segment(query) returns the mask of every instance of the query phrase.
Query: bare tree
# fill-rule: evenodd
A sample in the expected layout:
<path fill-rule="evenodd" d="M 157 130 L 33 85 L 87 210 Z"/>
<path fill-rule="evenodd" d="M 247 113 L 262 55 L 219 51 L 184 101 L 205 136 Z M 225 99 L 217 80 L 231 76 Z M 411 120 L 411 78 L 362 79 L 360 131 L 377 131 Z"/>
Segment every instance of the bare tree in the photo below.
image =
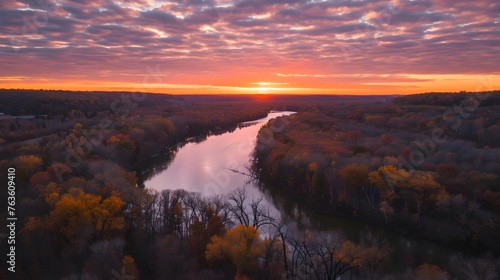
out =
<path fill-rule="evenodd" d="M 391 261 L 391 256 L 394 251 L 394 249 L 390 242 L 386 239 L 382 238 L 381 231 L 374 232 L 376 233 L 368 232 L 361 235 L 361 242 L 360 246 L 363 251 L 362 265 L 367 271 L 370 279 L 377 279 L 379 273 L 382 269 L 385 264 Z"/>
<path fill-rule="evenodd" d="M 247 226 L 252 226 L 256 229 L 266 225 L 274 225 L 276 219 L 271 216 L 268 209 L 264 208 L 262 204 L 263 200 L 262 196 L 256 199 L 252 199 L 251 203 L 247 203 L 247 194 L 245 189 L 237 189 L 229 194 L 228 198 L 230 202 L 230 210 L 234 219 L 235 219 L 241 224 Z"/>
<path fill-rule="evenodd" d="M 455 257 L 452 261 L 453 266 L 457 269 L 460 274 L 460 279 L 481 280 L 489 280 L 498 279 L 498 271 L 500 263 L 500 259 L 496 259 L 491 256 L 491 254 L 486 254 L 479 257 L 474 258 L 466 259 L 462 256 Z"/>
<path fill-rule="evenodd" d="M 291 277 L 294 279 L 308 279 L 315 278 L 319 280 L 327 279 L 328 280 L 334 280 L 358 266 L 359 259 L 355 256 L 344 253 L 340 250 L 343 238 L 340 233 L 333 231 L 325 233 L 314 233 L 317 236 L 312 237 L 313 233 L 306 230 L 302 237 L 297 237 L 293 235 L 288 235 L 287 241 L 291 248 L 292 253 L 291 258 Z"/>
<path fill-rule="evenodd" d="M 90 246 L 90 256 L 86 263 L 84 271 L 90 274 L 96 275 L 105 279 L 112 279 L 112 271 L 120 271 L 122 265 L 121 260 L 123 256 L 123 252 L 125 243 L 123 239 L 113 239 L 109 240 L 98 241 Z"/>

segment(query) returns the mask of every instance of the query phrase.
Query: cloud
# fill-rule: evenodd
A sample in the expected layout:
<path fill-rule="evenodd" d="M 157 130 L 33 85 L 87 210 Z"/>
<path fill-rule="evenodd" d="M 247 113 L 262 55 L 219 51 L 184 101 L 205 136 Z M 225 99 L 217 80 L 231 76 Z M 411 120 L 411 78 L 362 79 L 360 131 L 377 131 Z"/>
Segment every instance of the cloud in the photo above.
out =
<path fill-rule="evenodd" d="M 430 0 L 330 0 L 324 1 L 306 0 L 174 0 L 161 2 L 149 0 L 134 1 L 88 0 L 61 0 L 56 3 L 50 1 L 6 0 L 0 2 L 0 58 L 4 64 L 14 66 L 0 68 L 0 77 L 26 77 L 70 79 L 77 76 L 85 78 L 118 82 L 124 79 L 140 81 L 145 68 L 159 64 L 179 79 L 168 82 L 205 83 L 210 79 L 222 84 L 233 84 L 234 74 L 249 77 L 244 83 L 266 80 L 265 76 L 302 68 L 306 73 L 369 74 L 370 78 L 341 78 L 352 86 L 362 86 L 364 82 L 379 82 L 374 76 L 389 75 L 394 82 L 419 82 L 393 78 L 401 74 L 495 74 L 500 72 L 500 5 L 496 1 Z M 308 77 L 308 83 L 334 87 L 340 81 L 312 75 Z M 281 76 L 277 83 L 288 83 L 291 87 L 296 85 L 295 77 Z"/>

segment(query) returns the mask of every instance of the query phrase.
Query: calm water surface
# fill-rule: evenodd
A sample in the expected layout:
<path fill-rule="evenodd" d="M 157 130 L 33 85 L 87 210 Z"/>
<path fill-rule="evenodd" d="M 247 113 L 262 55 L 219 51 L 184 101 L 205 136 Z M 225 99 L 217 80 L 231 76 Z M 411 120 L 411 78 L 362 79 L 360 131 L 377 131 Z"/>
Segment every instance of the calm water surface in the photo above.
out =
<path fill-rule="evenodd" d="M 243 123 L 241 127 L 232 132 L 227 132 L 220 135 L 209 136 L 205 141 L 188 143 L 180 148 L 166 170 L 161 172 L 144 183 L 146 187 L 160 191 L 166 189 L 183 189 L 192 192 L 199 192 L 205 195 L 226 194 L 238 188 L 245 187 L 249 193 L 256 195 L 262 194 L 254 184 L 250 182 L 247 170 L 250 165 L 257 134 L 262 125 L 271 119 L 284 115 L 290 115 L 295 112 L 270 112 L 267 117 L 254 121 Z"/>
<path fill-rule="evenodd" d="M 379 234 L 390 240 L 396 249 L 394 260 L 393 270 L 401 271 L 409 267 L 415 267 L 424 262 L 436 264 L 446 269 L 452 256 L 456 255 L 460 252 L 441 245 L 410 237 L 393 231 L 372 226 L 351 219 L 326 217 L 303 209 L 293 201 L 276 194 L 271 194 L 257 186 L 261 183 L 249 181 L 249 176 L 245 175 L 250 165 L 257 134 L 262 125 L 271 119 L 284 115 L 290 115 L 295 112 L 270 112 L 266 118 L 244 123 L 243 126 L 231 132 L 210 136 L 205 141 L 187 143 L 178 150 L 166 169 L 144 182 L 145 187 L 161 191 L 165 189 L 182 189 L 192 192 L 197 192 L 208 196 L 228 193 L 238 188 L 245 188 L 247 193 L 255 197 L 263 196 L 265 204 L 269 206 L 271 212 L 278 216 L 287 216 L 301 225 L 319 230 L 335 229 L 342 231 L 350 240 L 359 241 L 360 232 Z"/>

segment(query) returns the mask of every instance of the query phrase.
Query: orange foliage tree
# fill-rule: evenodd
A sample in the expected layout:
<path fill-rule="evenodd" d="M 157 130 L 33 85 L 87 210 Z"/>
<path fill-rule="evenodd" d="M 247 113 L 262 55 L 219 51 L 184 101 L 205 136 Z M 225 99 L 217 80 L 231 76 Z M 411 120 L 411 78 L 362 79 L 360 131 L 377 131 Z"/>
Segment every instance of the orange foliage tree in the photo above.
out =
<path fill-rule="evenodd" d="M 86 193 L 79 189 L 70 189 L 68 193 L 60 195 L 59 190 L 55 184 L 51 183 L 48 188 L 54 192 L 44 194 L 47 203 L 52 206 L 52 211 L 47 215 L 43 217 L 30 217 L 25 226 L 26 230 L 31 231 L 45 229 L 58 233 L 70 244 L 74 236 L 82 229 L 86 227 L 91 229 L 97 239 L 103 239 L 109 236 L 112 232 L 124 229 L 124 218 L 120 216 L 120 211 L 125 203 L 115 194 L 103 200 L 101 196 Z"/>
<path fill-rule="evenodd" d="M 367 167 L 363 165 L 355 164 L 350 164 L 341 169 L 340 174 L 344 183 L 344 184 L 349 195 L 356 195 L 358 202 L 358 211 L 360 211 L 361 203 L 362 189 L 368 185 L 368 179 L 369 171 Z"/>
<path fill-rule="evenodd" d="M 416 268 L 415 271 L 415 275 L 417 280 L 444 280 L 448 279 L 448 273 L 439 268 L 438 266 L 430 264 L 425 263 Z"/>
<path fill-rule="evenodd" d="M 238 275 L 249 275 L 258 268 L 258 259 L 264 257 L 264 251 L 266 246 L 267 240 L 261 239 L 259 231 L 252 226 L 245 226 L 240 224 L 232 229 L 228 230 L 224 236 L 212 236 L 210 244 L 207 245 L 207 249 L 205 254 L 207 261 L 226 260 L 232 263 L 236 267 Z"/>

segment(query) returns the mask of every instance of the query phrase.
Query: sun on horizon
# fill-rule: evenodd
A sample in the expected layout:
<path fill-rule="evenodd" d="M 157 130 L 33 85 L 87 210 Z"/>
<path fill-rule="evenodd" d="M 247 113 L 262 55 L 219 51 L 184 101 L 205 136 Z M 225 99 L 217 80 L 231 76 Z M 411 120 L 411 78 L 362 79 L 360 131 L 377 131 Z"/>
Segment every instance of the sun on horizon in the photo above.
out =
<path fill-rule="evenodd" d="M 249 92 L 272 94 L 404 94 L 437 91 L 471 91 L 492 90 L 500 87 L 500 58 L 498 51 L 500 32 L 500 5 L 494 1 L 480 0 L 471 4 L 460 1 L 412 1 L 408 0 L 340 1 L 221 1 L 217 0 L 197 1 L 132 1 L 118 0 L 111 3 L 90 0 L 28 3 L 21 0 L 7 0 L 0 3 L 0 61 L 4 67 L 0 67 L 0 88 L 34 88 L 76 90 L 134 90 L 181 94 L 216 93 L 240 94 Z"/>

